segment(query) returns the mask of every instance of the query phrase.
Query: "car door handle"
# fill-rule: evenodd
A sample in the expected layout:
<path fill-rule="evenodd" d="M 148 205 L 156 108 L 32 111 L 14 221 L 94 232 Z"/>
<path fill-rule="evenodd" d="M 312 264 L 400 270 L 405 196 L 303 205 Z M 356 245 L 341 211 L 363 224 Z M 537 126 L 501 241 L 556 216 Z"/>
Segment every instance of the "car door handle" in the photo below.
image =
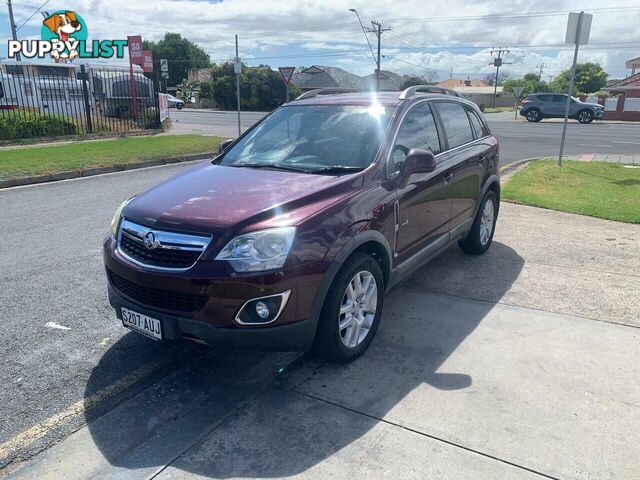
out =
<path fill-rule="evenodd" d="M 455 174 L 451 173 L 450 174 L 442 178 L 442 182 L 444 185 L 448 185 L 452 182 L 454 175 Z"/>
<path fill-rule="evenodd" d="M 483 155 L 482 155 L 478 157 L 478 163 L 480 164 L 484 164 L 487 159 L 487 157 Z"/>

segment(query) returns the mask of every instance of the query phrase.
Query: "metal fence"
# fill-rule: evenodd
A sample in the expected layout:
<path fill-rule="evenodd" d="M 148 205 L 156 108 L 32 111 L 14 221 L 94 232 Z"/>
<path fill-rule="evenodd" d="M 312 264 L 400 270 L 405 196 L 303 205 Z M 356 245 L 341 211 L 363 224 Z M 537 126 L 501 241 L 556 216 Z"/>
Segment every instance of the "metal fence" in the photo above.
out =
<path fill-rule="evenodd" d="M 128 132 L 159 127 L 157 84 L 136 67 L 132 75 L 127 68 L 109 68 L 67 64 L 62 65 L 31 64 L 24 62 L 0 65 L 0 140 L 10 140 L 22 138 L 52 137 L 75 134 Z"/>

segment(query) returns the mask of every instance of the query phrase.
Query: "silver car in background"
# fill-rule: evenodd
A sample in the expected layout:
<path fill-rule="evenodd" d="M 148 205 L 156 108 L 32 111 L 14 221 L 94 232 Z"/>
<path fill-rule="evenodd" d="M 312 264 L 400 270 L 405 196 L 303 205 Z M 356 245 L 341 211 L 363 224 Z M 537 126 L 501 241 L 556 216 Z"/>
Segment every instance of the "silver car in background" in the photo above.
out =
<path fill-rule="evenodd" d="M 538 122 L 545 118 L 564 118 L 567 98 L 567 94 L 547 93 L 536 93 L 527 96 L 523 103 L 519 114 L 524 117 L 530 122 Z M 577 119 L 581 123 L 590 123 L 595 119 L 601 119 L 604 114 L 604 108 L 601 104 L 583 102 L 574 97 L 571 97 L 569 111 L 569 118 Z"/>

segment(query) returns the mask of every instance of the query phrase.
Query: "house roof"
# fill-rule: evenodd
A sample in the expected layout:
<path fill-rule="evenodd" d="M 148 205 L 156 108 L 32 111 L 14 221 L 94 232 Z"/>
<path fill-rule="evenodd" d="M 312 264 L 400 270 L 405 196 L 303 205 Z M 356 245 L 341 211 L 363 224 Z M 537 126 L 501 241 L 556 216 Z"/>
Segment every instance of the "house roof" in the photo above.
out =
<path fill-rule="evenodd" d="M 613 82 L 605 87 L 603 90 L 607 91 L 624 90 L 640 90 L 640 73 L 637 73 L 624 79 Z"/>
<path fill-rule="evenodd" d="M 397 73 L 385 70 L 380 70 L 380 86 L 381 90 L 399 90 L 402 84 L 407 77 L 397 74 Z M 375 88 L 376 82 L 376 76 L 375 72 L 368 75 L 363 78 L 369 88 Z"/>
<path fill-rule="evenodd" d="M 438 86 L 455 90 L 458 87 L 486 87 L 490 86 L 488 83 L 482 80 L 473 79 L 463 80 L 451 78 L 444 81 L 437 83 L 436 86 Z"/>
<path fill-rule="evenodd" d="M 302 89 L 331 88 L 333 87 L 357 89 L 366 87 L 365 83 L 361 77 L 346 71 L 338 67 L 318 66 L 315 65 L 302 71 L 294 73 L 292 79 L 292 83 Z"/>

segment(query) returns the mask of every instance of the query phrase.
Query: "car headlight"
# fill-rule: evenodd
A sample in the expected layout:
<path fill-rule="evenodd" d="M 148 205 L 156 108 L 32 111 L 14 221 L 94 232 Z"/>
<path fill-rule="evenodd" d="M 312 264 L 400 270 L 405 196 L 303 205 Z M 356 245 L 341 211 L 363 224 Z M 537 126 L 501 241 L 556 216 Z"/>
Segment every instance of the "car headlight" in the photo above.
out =
<path fill-rule="evenodd" d="M 240 235 L 232 239 L 217 256 L 215 260 L 224 260 L 229 262 L 236 272 L 253 272 L 281 268 L 284 264 L 292 245 L 295 233 L 295 227 L 283 227 L 263 230 Z"/>
<path fill-rule="evenodd" d="M 121 204 L 116 210 L 111 221 L 110 226 L 110 232 L 113 238 L 117 238 L 117 232 L 121 217 L 122 209 L 135 197 L 131 197 L 123 202 Z"/>

